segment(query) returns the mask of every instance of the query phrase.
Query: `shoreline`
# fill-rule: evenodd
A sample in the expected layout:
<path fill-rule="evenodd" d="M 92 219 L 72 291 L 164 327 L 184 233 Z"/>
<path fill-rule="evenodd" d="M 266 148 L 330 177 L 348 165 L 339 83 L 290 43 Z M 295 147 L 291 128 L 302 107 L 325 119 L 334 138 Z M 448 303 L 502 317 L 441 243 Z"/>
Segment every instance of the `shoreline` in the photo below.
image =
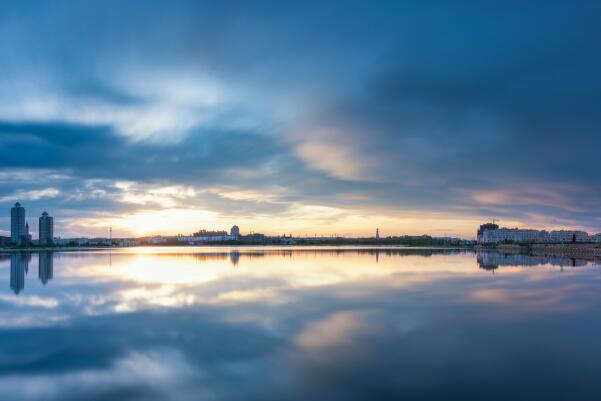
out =
<path fill-rule="evenodd" d="M 174 248 L 238 248 L 242 249 L 247 248 L 267 248 L 271 247 L 288 248 L 322 247 L 325 248 L 357 248 L 390 249 L 439 249 L 462 250 L 474 250 L 474 247 L 465 246 L 417 245 L 395 244 L 396 245 L 386 244 L 377 245 L 375 244 L 339 244 L 335 245 L 329 244 L 248 244 L 241 245 L 237 244 L 228 245 L 222 244 L 216 244 L 212 245 L 206 244 L 200 245 L 151 245 L 129 246 L 115 246 L 111 247 L 107 246 L 89 247 L 39 247 L 17 248 L 0 248 L 0 253 L 31 252 L 66 252 L 89 251 L 123 250 L 139 248 L 163 249 Z"/>

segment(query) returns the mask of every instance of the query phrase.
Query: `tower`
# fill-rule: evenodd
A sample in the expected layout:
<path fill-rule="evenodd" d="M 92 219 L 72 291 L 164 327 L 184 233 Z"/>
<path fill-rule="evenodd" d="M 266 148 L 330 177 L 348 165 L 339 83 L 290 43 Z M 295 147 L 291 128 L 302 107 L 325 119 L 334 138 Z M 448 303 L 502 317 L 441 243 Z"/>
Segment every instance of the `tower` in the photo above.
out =
<path fill-rule="evenodd" d="M 26 241 L 27 231 L 26 233 L 25 212 L 25 208 L 21 206 L 21 204 L 17 202 L 11 210 L 11 242 L 15 245 L 24 245 Z"/>
<path fill-rule="evenodd" d="M 230 233 L 230 235 L 236 239 L 240 236 L 240 230 L 238 226 L 236 225 L 235 225 L 231 228 Z"/>
<path fill-rule="evenodd" d="M 380 239 L 379 228 L 377 228 L 376 231 L 375 239 L 378 240 Z"/>
<path fill-rule="evenodd" d="M 45 210 L 39 219 L 39 246 L 45 246 L 52 245 L 54 235 L 53 234 L 53 217 L 49 216 Z"/>

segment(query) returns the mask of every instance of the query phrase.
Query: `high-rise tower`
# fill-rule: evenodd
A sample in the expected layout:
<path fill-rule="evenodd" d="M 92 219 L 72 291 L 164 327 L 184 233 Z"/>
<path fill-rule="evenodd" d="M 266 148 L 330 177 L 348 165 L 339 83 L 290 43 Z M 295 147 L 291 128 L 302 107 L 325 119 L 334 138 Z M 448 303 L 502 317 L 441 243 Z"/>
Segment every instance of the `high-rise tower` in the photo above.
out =
<path fill-rule="evenodd" d="M 45 210 L 39 220 L 39 245 L 44 246 L 52 245 L 53 237 L 53 217 L 49 216 Z"/>
<path fill-rule="evenodd" d="M 11 242 L 16 245 L 25 245 L 27 233 L 26 234 L 25 213 L 25 208 L 21 206 L 21 204 L 17 202 L 11 210 Z"/>

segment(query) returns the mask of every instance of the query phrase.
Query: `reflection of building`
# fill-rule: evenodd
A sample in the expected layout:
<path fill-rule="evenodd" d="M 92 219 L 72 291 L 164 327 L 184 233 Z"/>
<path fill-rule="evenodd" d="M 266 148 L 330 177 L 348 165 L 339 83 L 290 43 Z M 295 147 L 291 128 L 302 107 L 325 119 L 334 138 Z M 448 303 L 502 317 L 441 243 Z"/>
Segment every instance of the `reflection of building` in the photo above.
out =
<path fill-rule="evenodd" d="M 11 241 L 11 239 L 10 237 L 0 236 L 0 247 L 3 247 L 9 245 Z"/>
<path fill-rule="evenodd" d="M 510 254 L 495 252 L 478 252 L 477 257 L 477 262 L 480 268 L 487 270 L 493 270 L 501 266 L 540 266 L 544 265 L 565 266 L 585 266 L 588 262 L 583 259 L 579 259 L 560 257 L 552 257 L 538 256 L 516 253 L 510 253 Z"/>
<path fill-rule="evenodd" d="M 25 210 L 18 201 L 11 210 L 11 242 L 16 245 L 25 245 L 27 238 L 26 226 L 25 219 Z"/>
<path fill-rule="evenodd" d="M 31 253 L 27 252 L 16 252 L 11 255 L 10 285 L 10 288 L 15 292 L 13 293 L 18 294 L 24 289 L 25 283 L 25 274 L 27 273 L 30 259 L 31 259 Z"/>
<path fill-rule="evenodd" d="M 238 265 L 240 257 L 240 254 L 238 250 L 230 252 L 230 260 L 232 265 L 234 266 Z"/>
<path fill-rule="evenodd" d="M 40 252 L 39 255 L 38 276 L 40 280 L 44 285 L 53 278 L 53 259 L 54 255 L 53 252 Z"/>
<path fill-rule="evenodd" d="M 39 220 L 39 246 L 45 246 L 52 245 L 53 237 L 53 217 L 49 216 L 45 210 Z"/>

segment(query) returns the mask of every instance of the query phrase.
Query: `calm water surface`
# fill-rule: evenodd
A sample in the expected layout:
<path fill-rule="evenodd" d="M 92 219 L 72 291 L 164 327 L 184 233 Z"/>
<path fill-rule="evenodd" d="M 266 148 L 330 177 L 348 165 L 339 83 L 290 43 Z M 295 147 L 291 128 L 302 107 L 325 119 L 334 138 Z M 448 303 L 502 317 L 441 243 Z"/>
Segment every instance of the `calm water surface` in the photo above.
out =
<path fill-rule="evenodd" d="M 113 251 L 0 254 L 0 282 L 5 283 L 0 295 L 0 400 L 439 400 L 601 400 L 601 264 L 593 261 L 439 250 L 348 248 L 140 248 Z"/>

